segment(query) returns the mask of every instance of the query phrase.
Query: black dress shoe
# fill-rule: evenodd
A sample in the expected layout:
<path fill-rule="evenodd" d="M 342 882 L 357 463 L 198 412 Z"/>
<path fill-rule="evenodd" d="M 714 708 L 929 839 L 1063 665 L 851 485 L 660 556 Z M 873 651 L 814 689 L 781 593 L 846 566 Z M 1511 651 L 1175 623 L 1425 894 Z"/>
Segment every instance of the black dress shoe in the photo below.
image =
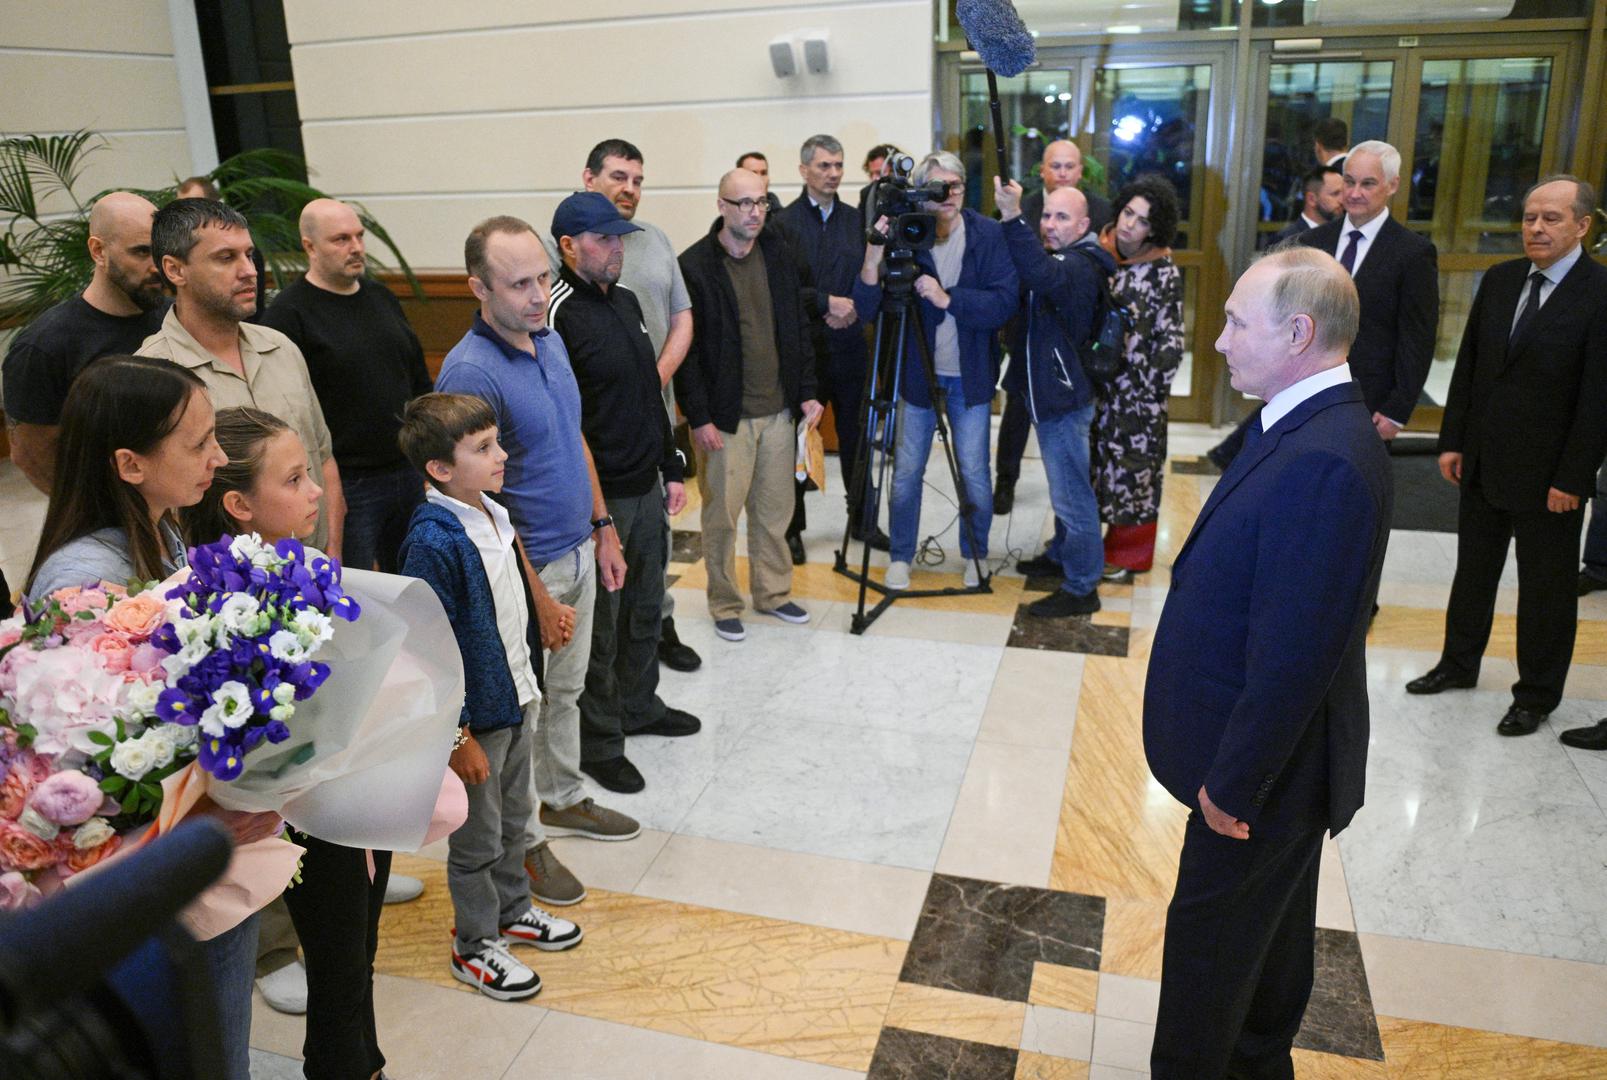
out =
<path fill-rule="evenodd" d="M 1013 508 L 1015 483 L 1001 480 L 996 482 L 993 503 L 993 513 L 998 516 L 1006 516 L 1010 514 Z"/>
<path fill-rule="evenodd" d="M 1607 750 L 1607 718 L 1590 726 L 1566 730 L 1560 734 L 1559 739 L 1564 744 L 1576 748 L 1599 751 Z"/>
<path fill-rule="evenodd" d="M 595 763 L 582 762 L 579 769 L 603 787 L 611 792 L 628 794 L 642 791 L 645 787 L 645 780 L 635 766 L 623 756 Z"/>
<path fill-rule="evenodd" d="M 804 565 L 807 561 L 807 554 L 800 534 L 788 533 L 785 538 L 791 557 L 792 565 Z"/>
<path fill-rule="evenodd" d="M 1096 591 L 1081 595 L 1072 593 L 1064 589 L 1057 589 L 1050 594 L 1035 601 L 1027 606 L 1027 613 L 1032 616 L 1048 618 L 1062 618 L 1085 615 L 1089 615 L 1100 610 L 1101 603 Z"/>
<path fill-rule="evenodd" d="M 1577 587 L 1577 595 L 1582 597 L 1596 591 L 1607 589 L 1607 580 L 1602 580 L 1587 572 L 1581 571 L 1578 576 Z"/>
<path fill-rule="evenodd" d="M 1016 566 L 1017 571 L 1027 577 L 1043 577 L 1048 576 L 1059 577 L 1063 575 L 1063 566 L 1059 561 L 1042 554 L 1032 558 L 1019 560 Z"/>
<path fill-rule="evenodd" d="M 878 526 L 873 526 L 868 532 L 862 527 L 856 526 L 852 533 L 852 540 L 859 542 L 868 543 L 873 550 L 886 552 L 890 550 L 890 537 Z"/>
<path fill-rule="evenodd" d="M 658 647 L 658 657 L 661 663 L 675 671 L 690 672 L 697 670 L 701 665 L 701 658 L 693 649 L 680 641 L 676 632 L 673 618 L 662 620 L 661 637 Z"/>
<path fill-rule="evenodd" d="M 1526 709 L 1513 705 L 1498 724 L 1497 731 L 1502 736 L 1524 736 L 1533 734 L 1548 714 Z"/>
<path fill-rule="evenodd" d="M 1424 675 L 1408 682 L 1405 687 L 1408 693 L 1416 695 L 1433 695 L 1452 689 L 1468 689 L 1476 686 L 1477 678 L 1451 672 L 1442 668 L 1436 667 Z"/>
<path fill-rule="evenodd" d="M 665 715 L 652 724 L 627 732 L 628 735 L 656 735 L 670 737 L 677 737 L 695 734 L 701 729 L 701 721 L 690 713 L 666 706 Z"/>

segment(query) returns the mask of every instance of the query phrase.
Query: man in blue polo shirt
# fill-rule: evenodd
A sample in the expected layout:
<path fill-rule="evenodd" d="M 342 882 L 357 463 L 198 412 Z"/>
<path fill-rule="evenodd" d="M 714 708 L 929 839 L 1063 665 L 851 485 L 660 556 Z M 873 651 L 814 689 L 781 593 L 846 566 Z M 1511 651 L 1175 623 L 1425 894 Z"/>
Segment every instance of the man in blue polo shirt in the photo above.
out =
<path fill-rule="evenodd" d="M 481 306 L 471 329 L 446 357 L 434 389 L 482 397 L 495 411 L 501 445 L 508 455 L 502 496 L 531 566 L 528 574 L 543 646 L 547 651 L 544 703 L 533 749 L 535 789 L 540 808 L 527 839 L 527 864 L 536 897 L 553 904 L 575 903 L 586 894 L 546 847 L 546 836 L 580 836 L 603 840 L 627 840 L 640 833 L 637 821 L 596 804 L 585 792 L 580 769 L 580 699 L 588 667 L 596 586 L 615 591 L 623 585 L 626 570 L 619 539 L 609 517 L 592 457 L 582 434 L 580 392 L 561 338 L 545 326 L 552 271 L 540 239 L 528 222 L 501 215 L 477 224 L 464 243 L 469 285 Z"/>

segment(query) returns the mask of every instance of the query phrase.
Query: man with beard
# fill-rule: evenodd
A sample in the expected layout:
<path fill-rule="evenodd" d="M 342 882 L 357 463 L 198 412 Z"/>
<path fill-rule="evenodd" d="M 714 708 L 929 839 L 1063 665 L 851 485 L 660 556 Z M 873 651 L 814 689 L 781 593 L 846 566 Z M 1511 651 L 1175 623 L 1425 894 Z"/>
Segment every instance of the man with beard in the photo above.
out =
<path fill-rule="evenodd" d="M 1303 180 L 1303 199 L 1301 213 L 1273 236 L 1272 246 L 1337 219 L 1343 210 L 1344 184 L 1342 174 L 1336 169 L 1326 166 L 1321 166 L 1308 172 Z"/>
<path fill-rule="evenodd" d="M 334 556 L 341 556 L 344 497 L 328 428 L 300 349 L 280 331 L 244 321 L 256 311 L 258 274 L 251 258 L 254 248 L 245 218 L 224 203 L 192 198 L 175 200 L 157 212 L 152 224 L 151 253 L 164 280 L 174 289 L 177 298 L 158 329 L 139 346 L 139 355 L 169 360 L 191 370 L 207 385 L 215 409 L 249 405 L 280 417 L 296 431 L 308 453 L 310 472 L 324 488 L 318 524 L 308 543 Z"/>
<path fill-rule="evenodd" d="M 404 408 L 411 399 L 432 389 L 422 347 L 390 289 L 366 276 L 365 229 L 351 206 L 323 197 L 308 203 L 300 217 L 301 242 L 309 260 L 305 277 L 280 291 L 261 322 L 285 334 L 300 348 L 330 428 L 336 457 L 341 462 L 347 509 L 344 536 L 344 565 L 397 573 L 397 554 L 414 508 L 423 500 L 422 479 L 401 454 L 397 438 Z"/>
<path fill-rule="evenodd" d="M 167 303 L 151 252 L 152 219 L 157 209 L 147 199 L 129 192 L 111 192 L 99 199 L 90 211 L 87 247 L 95 268 L 89 285 L 82 293 L 47 310 L 16 336 L 3 362 L 4 405 L 13 460 L 32 484 L 48 494 L 52 482 L 60 411 L 74 378 L 87 364 L 103 355 L 131 353 L 160 326 Z"/>

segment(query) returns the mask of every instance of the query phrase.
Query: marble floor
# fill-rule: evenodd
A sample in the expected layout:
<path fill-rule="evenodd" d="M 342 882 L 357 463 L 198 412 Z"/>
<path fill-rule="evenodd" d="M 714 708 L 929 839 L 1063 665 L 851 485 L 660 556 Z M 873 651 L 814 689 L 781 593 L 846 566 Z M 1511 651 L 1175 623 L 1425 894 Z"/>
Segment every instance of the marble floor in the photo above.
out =
<path fill-rule="evenodd" d="M 375 986 L 380 1033 L 395 1080 L 441 1077 L 725 1080 L 1127 1078 L 1144 1076 L 1156 1007 L 1165 906 L 1173 885 L 1184 812 L 1147 775 L 1138 730 L 1148 643 L 1166 594 L 1168 566 L 1216 478 L 1182 471 L 1168 474 L 1156 570 L 1129 586 L 1102 588 L 1104 609 L 1091 619 L 1046 628 L 1020 612 L 1047 585 L 1013 573 L 1014 557 L 1035 552 L 1050 523 L 1041 469 L 1029 459 L 1013 517 L 994 522 L 992 593 L 898 602 L 861 637 L 849 633 L 856 588 L 830 568 L 844 528 L 839 488 L 809 498 L 808 563 L 795 574 L 795 596 L 812 614 L 806 627 L 752 615 L 742 644 L 716 639 L 707 616 L 695 505 L 676 522 L 675 595 L 681 636 L 706 659 L 695 674 L 664 673 L 661 695 L 705 721 L 697 737 L 632 739 L 629 752 L 649 784 L 639 796 L 597 795 L 643 820 L 643 835 L 625 844 L 554 841 L 591 895 L 566 913 L 587 931 L 580 948 L 530 957 L 546 986 L 530 1003 L 494 1004 L 453 981 L 446 965 L 450 914 L 440 847 L 397 858 L 397 868 L 427 881 L 422 899 L 386 911 Z M 1302 1079 L 1607 1077 L 1607 757 L 1562 748 L 1555 730 L 1607 715 L 1607 597 L 1586 597 L 1568 699 L 1537 736 L 1511 741 L 1493 733 L 1512 680 L 1516 579 L 1510 564 L 1478 689 L 1437 698 L 1408 698 L 1402 684 L 1434 663 L 1454 561 L 1454 535 L 1395 531 L 1368 653 L 1373 721 L 1367 806 L 1323 855 L 1316 987 L 1295 1056 Z M 947 471 L 933 461 L 921 532 L 939 534 L 915 584 L 958 585 L 960 570 Z M 20 580 L 39 511 L 9 465 L 0 466 L 0 563 Z M 303 1024 L 256 1003 L 254 1077 L 298 1077 Z M 1208 428 L 1173 425 L 1173 464 L 1185 466 L 1216 439 Z"/>

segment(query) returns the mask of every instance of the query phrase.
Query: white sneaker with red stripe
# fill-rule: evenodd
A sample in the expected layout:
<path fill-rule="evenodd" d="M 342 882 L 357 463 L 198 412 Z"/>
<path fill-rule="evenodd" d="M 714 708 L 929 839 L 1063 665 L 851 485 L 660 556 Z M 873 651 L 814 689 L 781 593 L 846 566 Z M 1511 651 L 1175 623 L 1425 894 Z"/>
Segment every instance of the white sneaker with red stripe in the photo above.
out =
<path fill-rule="evenodd" d="M 502 928 L 502 936 L 511 944 L 530 945 L 546 951 L 562 951 L 579 944 L 583 936 L 581 929 L 574 923 L 552 915 L 533 905 L 526 913 L 513 923 Z"/>
<path fill-rule="evenodd" d="M 512 955 L 504 941 L 487 939 L 481 941 L 477 949 L 461 952 L 454 942 L 451 965 L 453 976 L 460 981 L 474 986 L 485 995 L 498 1001 L 515 1001 L 532 997 L 540 991 L 542 984 L 538 975 Z"/>

